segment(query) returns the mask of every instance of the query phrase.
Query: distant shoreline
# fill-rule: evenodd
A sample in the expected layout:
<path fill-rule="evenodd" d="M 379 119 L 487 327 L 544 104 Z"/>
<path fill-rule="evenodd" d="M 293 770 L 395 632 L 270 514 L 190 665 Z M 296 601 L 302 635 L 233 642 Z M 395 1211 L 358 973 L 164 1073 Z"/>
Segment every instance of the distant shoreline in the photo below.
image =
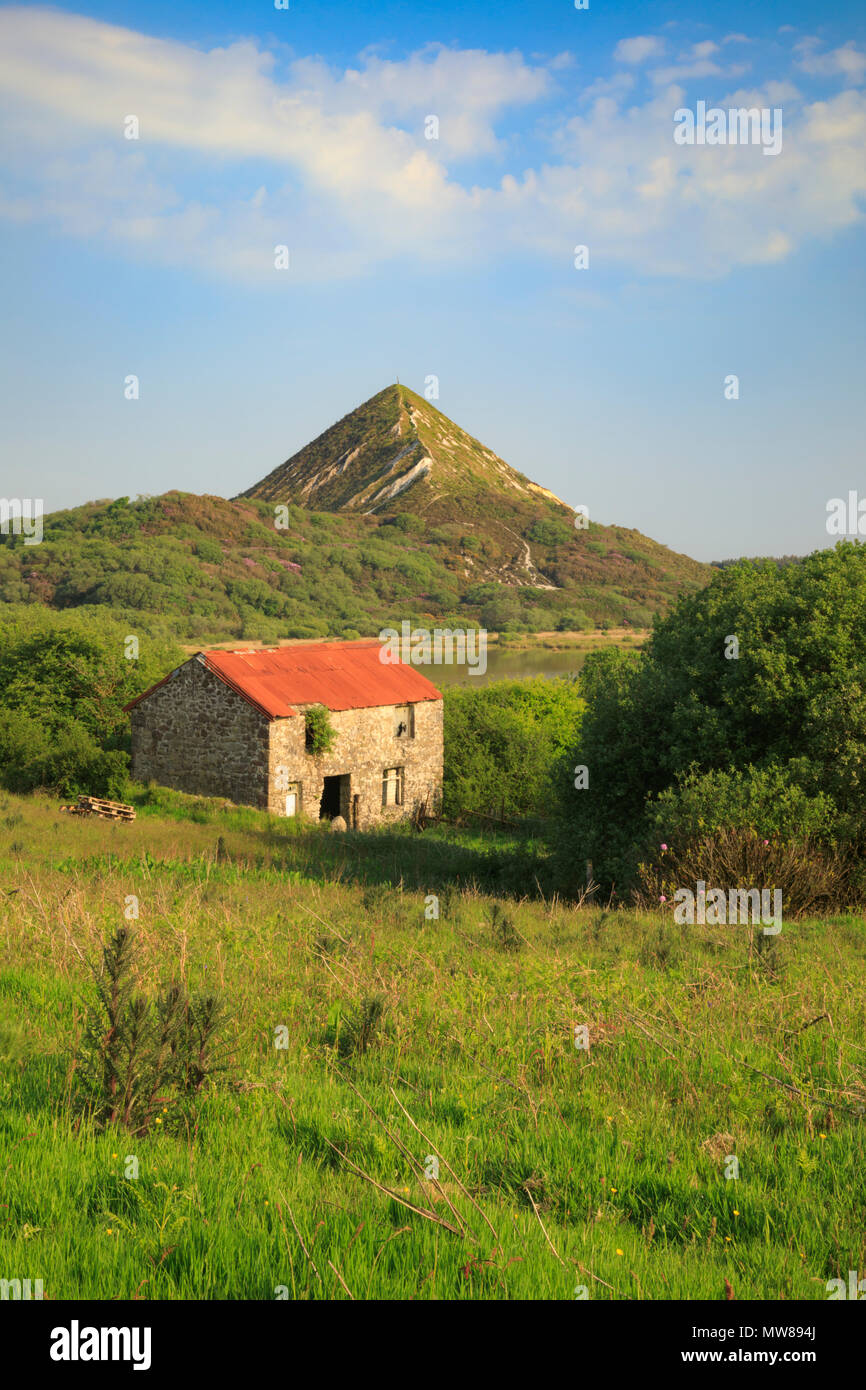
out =
<path fill-rule="evenodd" d="M 523 633 L 502 636 L 498 633 L 488 633 L 488 645 L 497 644 L 504 650 L 530 650 L 538 647 L 551 650 L 579 649 L 621 645 L 625 643 L 636 648 L 642 646 L 652 632 L 649 628 L 613 627 L 606 630 Z"/>
<path fill-rule="evenodd" d="M 606 630 L 523 633 L 502 636 L 499 632 L 487 632 L 488 646 L 498 646 L 501 650 L 516 651 L 537 649 L 559 650 L 595 648 L 627 644 L 639 648 L 647 639 L 651 630 L 646 628 L 612 627 Z M 239 639 L 216 642 L 192 644 L 179 643 L 181 650 L 190 655 L 202 650 L 256 650 L 265 647 L 283 647 L 309 644 L 311 640 L 339 642 L 338 638 L 317 639 L 301 638 L 265 642 L 259 639 Z M 369 641 L 378 635 L 371 634 Z"/>

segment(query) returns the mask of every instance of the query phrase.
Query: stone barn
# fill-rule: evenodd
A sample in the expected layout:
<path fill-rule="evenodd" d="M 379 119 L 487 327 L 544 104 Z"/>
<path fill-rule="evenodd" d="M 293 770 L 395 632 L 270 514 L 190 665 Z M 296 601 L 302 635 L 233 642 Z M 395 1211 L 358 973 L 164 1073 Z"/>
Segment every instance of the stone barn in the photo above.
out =
<path fill-rule="evenodd" d="M 433 810 L 441 794 L 443 771 L 443 708 L 441 692 L 411 665 L 381 662 L 382 645 L 375 640 L 336 643 L 320 642 L 272 649 L 199 652 L 125 707 L 132 719 L 132 776 L 193 794 L 224 797 L 281 815 L 331 819 L 341 815 L 352 829 L 407 818 L 421 805 Z M 336 736 L 329 751 L 316 754 L 309 748 L 314 724 L 305 717 L 314 706 L 325 706 Z"/>

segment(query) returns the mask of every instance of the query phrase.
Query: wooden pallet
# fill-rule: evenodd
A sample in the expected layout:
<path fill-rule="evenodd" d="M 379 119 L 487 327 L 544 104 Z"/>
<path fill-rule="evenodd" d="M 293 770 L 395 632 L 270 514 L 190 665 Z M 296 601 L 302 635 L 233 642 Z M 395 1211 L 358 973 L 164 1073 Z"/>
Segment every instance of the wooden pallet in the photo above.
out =
<path fill-rule="evenodd" d="M 72 814 L 86 816 L 97 815 L 103 818 L 128 822 L 134 821 L 136 817 L 135 808 L 130 805 L 105 799 L 80 794 L 75 805 L 61 806 L 61 810 Z"/>

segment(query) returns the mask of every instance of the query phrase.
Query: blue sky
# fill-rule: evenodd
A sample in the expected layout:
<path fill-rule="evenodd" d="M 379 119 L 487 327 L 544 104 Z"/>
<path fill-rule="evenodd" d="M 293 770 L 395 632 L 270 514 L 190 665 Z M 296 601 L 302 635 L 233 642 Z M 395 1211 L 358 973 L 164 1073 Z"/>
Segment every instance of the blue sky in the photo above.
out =
<path fill-rule="evenodd" d="M 0 495 L 43 497 L 47 511 L 93 498 L 180 489 L 233 496 L 395 376 L 421 392 L 429 374 L 439 377 L 439 407 L 521 470 L 597 520 L 631 526 L 697 558 L 804 552 L 826 544 L 826 500 L 866 486 L 862 464 L 866 154 L 866 37 L 861 5 L 836 4 L 829 19 L 806 4 L 713 4 L 699 20 L 688 5 L 603 3 L 389 4 L 217 4 L 0 6 L 0 233 L 4 268 Z M 756 145 L 678 146 L 673 139 L 675 109 L 708 106 L 782 109 L 783 147 L 775 157 Z M 290 269 L 274 269 L 274 246 L 289 246 Z M 139 376 L 140 399 L 124 399 L 124 378 Z M 589 246 L 589 268 L 574 268 L 575 245 Z M 724 399 L 727 375 L 739 376 L 739 400 Z M 139 117 L 139 139 L 124 139 L 126 116 Z M 439 118 L 439 140 L 424 138 L 428 115 Z"/>

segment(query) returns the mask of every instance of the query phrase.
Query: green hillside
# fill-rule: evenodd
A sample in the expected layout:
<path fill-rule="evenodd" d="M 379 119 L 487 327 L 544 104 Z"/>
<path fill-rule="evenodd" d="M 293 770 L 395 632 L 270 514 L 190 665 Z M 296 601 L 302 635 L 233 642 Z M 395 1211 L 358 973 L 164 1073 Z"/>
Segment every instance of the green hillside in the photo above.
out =
<path fill-rule="evenodd" d="M 661 567 L 674 582 L 684 579 L 698 585 L 710 577 L 707 567 L 666 550 L 635 531 L 594 527 L 575 533 L 575 509 L 516 470 L 413 391 L 394 384 L 359 406 L 242 495 L 278 504 L 291 502 L 334 512 L 419 519 L 417 529 L 459 527 L 454 539 L 466 539 L 464 576 L 507 585 L 589 589 L 592 602 L 597 584 L 622 591 L 625 598 L 638 598 L 648 571 Z M 648 605 L 652 611 L 661 606 L 657 598 Z"/>
<path fill-rule="evenodd" d="M 155 497 L 93 502 L 45 517 L 43 543 L 27 546 L 20 536 L 0 535 L 0 604 L 43 604 L 52 608 L 107 607 L 130 620 L 158 619 L 182 640 L 205 641 L 367 635 L 402 619 L 483 625 L 492 630 L 540 631 L 611 624 L 645 627 L 681 593 L 705 584 L 712 570 L 629 529 L 594 524 L 575 530 L 573 510 L 516 471 L 405 387 L 389 387 L 345 418 L 242 496 L 232 500 L 174 492 Z"/>

